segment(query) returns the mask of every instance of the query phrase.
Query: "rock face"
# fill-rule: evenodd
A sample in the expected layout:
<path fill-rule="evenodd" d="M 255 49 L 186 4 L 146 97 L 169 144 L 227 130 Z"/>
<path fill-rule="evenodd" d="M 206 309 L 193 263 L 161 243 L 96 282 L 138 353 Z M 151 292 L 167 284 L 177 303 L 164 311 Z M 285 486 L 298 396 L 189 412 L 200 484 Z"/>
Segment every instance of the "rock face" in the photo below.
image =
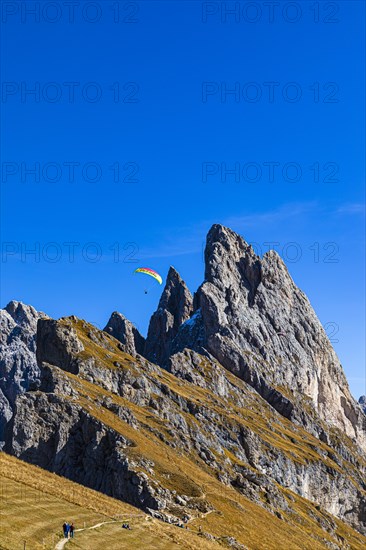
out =
<path fill-rule="evenodd" d="M 174 351 L 190 348 L 203 353 L 207 351 L 227 369 L 253 386 L 278 412 L 311 428 L 311 421 L 304 414 L 303 395 L 310 401 L 321 420 L 342 430 L 366 450 L 366 438 L 364 420 L 356 403 L 352 397 L 340 363 L 313 309 L 304 293 L 296 287 L 283 262 L 276 252 L 270 250 L 261 260 L 241 237 L 229 229 L 215 224 L 208 233 L 205 254 L 205 281 L 195 295 L 195 315 L 181 326 L 172 345 Z M 321 428 L 313 424 L 314 433 L 321 434 Z"/>
<path fill-rule="evenodd" d="M 76 332 L 73 328 L 62 324 L 55 320 L 45 320 L 39 320 L 37 328 L 37 348 L 36 355 L 38 364 L 40 367 L 44 361 L 60 367 L 75 374 L 78 373 L 78 365 L 75 356 L 84 349 L 82 344 L 77 337 Z"/>
<path fill-rule="evenodd" d="M 319 528 L 321 532 L 301 547 L 320 547 L 329 534 L 326 545 L 334 549 L 347 548 L 335 522 L 325 511 L 336 516 L 366 535 L 366 433 L 365 399 L 361 398 L 359 404 L 352 398 L 340 363 L 306 296 L 296 287 L 279 255 L 272 251 L 260 258 L 242 238 L 224 226 L 214 225 L 207 236 L 205 279 L 193 298 L 178 273 L 171 267 L 157 311 L 152 316 L 146 343 L 129 321 L 116 312 L 102 331 L 74 317 L 58 320 L 38 319 L 37 343 L 22 336 L 37 355 L 39 380 L 17 396 L 11 407 L 8 396 L 0 402 L 6 422 L 5 451 L 138 506 L 158 517 L 174 521 L 186 516 L 196 517 L 219 508 L 220 502 L 213 497 L 223 486 L 290 523 L 293 516 L 301 526 L 304 520 L 303 503 L 297 508 L 297 497 L 309 500 L 310 533 Z M 17 314 L 6 313 L 3 319 L 2 347 L 10 348 L 22 321 L 21 311 Z M 11 419 L 8 406 L 15 411 Z M 23 352 L 17 339 L 17 350 Z"/>
<path fill-rule="evenodd" d="M 13 405 L 18 394 L 27 390 L 31 384 L 35 383 L 39 379 L 40 371 L 37 365 L 35 353 L 36 349 L 36 332 L 38 319 L 46 317 L 44 313 L 36 311 L 33 307 L 25 305 L 21 302 L 11 301 L 4 309 L 0 310 L 0 449 L 3 444 L 5 427 L 12 416 Z"/>
<path fill-rule="evenodd" d="M 186 285 L 174 268 L 170 267 L 167 278 L 166 284 L 160 300 L 157 311 L 153 315 L 150 321 L 144 354 L 146 358 L 160 365 L 166 365 L 171 352 L 171 344 L 177 334 L 179 328 L 185 321 L 189 319 L 193 311 L 193 301 L 192 296 Z"/>
<path fill-rule="evenodd" d="M 359 398 L 359 403 L 365 414 L 366 414 L 366 396 L 364 395 Z"/>
<path fill-rule="evenodd" d="M 143 354 L 145 345 L 145 340 L 134 325 L 120 313 L 116 312 L 113 312 L 104 330 L 106 332 L 121 342 L 124 351 L 132 356 L 136 356 L 136 354 Z"/>
<path fill-rule="evenodd" d="M 66 403 L 63 397 L 53 394 L 39 393 L 19 396 L 17 403 L 17 413 L 13 422 L 13 442 L 12 453 L 31 463 L 34 463 L 43 468 L 57 473 L 77 482 L 145 509 L 157 507 L 157 503 L 143 475 L 133 469 L 123 451 L 131 442 L 90 415 L 80 406 L 74 403 Z M 47 414 L 40 413 L 47 410 Z"/>
<path fill-rule="evenodd" d="M 197 468 L 201 467 L 209 475 L 275 514 L 294 513 L 293 506 L 282 488 L 316 502 L 319 506 L 344 519 L 357 529 L 366 534 L 366 472 L 364 459 L 346 440 L 341 432 L 326 444 L 303 431 L 279 414 L 248 384 L 229 372 L 207 352 L 205 356 L 188 349 L 176 353 L 169 358 L 169 373 L 140 357 L 133 358 L 120 350 L 120 342 L 75 317 L 58 321 L 39 320 L 37 336 L 37 356 L 41 373 L 40 386 L 17 396 L 13 417 L 8 425 L 5 451 L 30 462 L 140 507 L 158 517 L 175 521 L 183 517 L 212 510 L 212 503 L 204 497 L 204 488 L 196 487 Z M 183 478 L 179 473 L 184 466 L 184 456 L 189 457 Z"/>

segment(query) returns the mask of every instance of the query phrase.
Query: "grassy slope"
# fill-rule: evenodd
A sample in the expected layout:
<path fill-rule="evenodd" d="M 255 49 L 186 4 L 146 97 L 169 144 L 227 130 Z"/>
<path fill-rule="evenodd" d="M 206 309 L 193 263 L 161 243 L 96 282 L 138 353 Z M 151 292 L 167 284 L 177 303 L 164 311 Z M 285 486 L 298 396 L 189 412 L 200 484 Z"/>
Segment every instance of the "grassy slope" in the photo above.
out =
<path fill-rule="evenodd" d="M 152 431 L 156 428 L 160 432 L 164 430 L 164 421 L 160 420 L 153 409 L 140 407 L 96 385 L 68 373 L 64 373 L 73 383 L 80 395 L 79 402 L 88 412 L 134 442 L 134 446 L 126 448 L 125 452 L 132 458 L 138 456 L 146 457 L 153 461 L 155 477 L 168 489 L 176 489 L 179 494 L 194 496 L 209 503 L 215 510 L 203 519 L 197 518 L 190 523 L 191 528 L 197 529 L 200 524 L 204 530 L 218 537 L 233 536 L 240 542 L 249 546 L 251 550 L 259 549 L 276 550 L 280 547 L 293 549 L 311 547 L 315 549 L 325 548 L 327 542 L 340 542 L 321 528 L 319 523 L 337 524 L 337 535 L 351 542 L 352 548 L 364 548 L 366 538 L 325 512 L 317 509 L 314 504 L 285 489 L 278 487 L 290 501 L 294 513 L 285 517 L 286 523 L 246 498 L 230 487 L 225 486 L 217 480 L 215 472 L 193 453 L 189 455 L 178 452 L 162 442 Z M 234 399 L 223 399 L 212 392 L 177 378 L 164 370 L 158 369 L 156 373 L 149 372 L 148 376 L 166 384 L 172 392 L 215 411 L 226 425 L 233 423 L 249 427 L 264 440 L 278 448 L 293 460 L 303 463 L 313 460 L 321 460 L 335 469 L 341 468 L 332 459 L 323 456 L 330 448 L 304 430 L 279 415 L 255 392 L 231 373 L 226 374 L 232 384 L 245 393 L 248 405 L 245 409 L 236 407 Z M 105 335 L 108 341 L 108 350 L 89 337 L 89 331 L 95 332 L 95 328 L 83 321 L 72 321 L 85 348 L 83 355 L 95 357 L 98 364 L 109 369 L 116 369 L 113 361 L 118 361 L 121 369 L 130 370 L 137 374 L 146 372 L 144 360 L 138 361 L 120 351 L 117 342 L 113 337 Z M 97 402 L 107 396 L 115 402 L 130 408 L 138 420 L 147 429 L 135 430 Z M 202 362 L 202 374 L 206 379 L 213 376 L 209 366 Z M 194 416 L 186 414 L 187 423 L 197 421 Z M 352 473 L 353 465 L 346 463 L 345 467 Z"/>
<path fill-rule="evenodd" d="M 154 461 L 154 477 L 164 486 L 207 503 L 213 508 L 212 512 L 202 517 L 199 513 L 190 523 L 190 530 L 198 532 L 199 525 L 205 531 L 217 537 L 232 536 L 252 550 L 287 548 L 293 550 L 307 548 L 318 550 L 328 548 L 327 543 L 340 543 L 339 539 L 321 528 L 320 524 L 336 525 L 337 536 L 347 541 L 351 548 L 360 549 L 366 547 L 366 539 L 341 521 L 318 509 L 310 502 L 280 487 L 279 488 L 288 499 L 293 512 L 280 519 L 235 491 L 219 482 L 214 471 L 193 453 L 188 454 L 175 450 L 161 441 L 153 431 L 162 432 L 168 440 L 169 436 L 163 422 L 152 408 L 139 407 L 96 384 L 92 384 L 81 378 L 57 369 L 60 375 L 67 377 L 79 394 L 74 399 L 89 413 L 134 442 L 134 446 L 124 449 L 130 458 L 142 456 Z M 85 346 L 84 357 L 93 356 L 101 367 L 109 369 L 119 368 L 147 374 L 151 378 L 159 379 L 174 393 L 190 400 L 198 406 L 208 407 L 216 412 L 219 419 L 227 425 L 246 425 L 266 441 L 300 463 L 320 459 L 319 448 L 323 453 L 328 449 L 326 445 L 278 415 L 253 391 L 233 375 L 227 373 L 230 382 L 246 395 L 247 404 L 245 409 L 236 407 L 234 394 L 232 399 L 222 399 L 212 392 L 179 379 L 158 368 L 155 373 L 146 373 L 143 360 L 137 361 L 119 350 L 117 341 L 106 335 L 102 337 L 108 339 L 108 351 L 89 338 L 89 331 L 96 329 L 82 321 L 71 320 Z M 107 525 L 94 532 L 86 531 L 78 534 L 78 539 L 69 547 L 95 549 L 102 547 L 99 542 L 101 537 L 108 548 L 135 548 L 141 544 L 146 548 L 216 548 L 217 544 L 204 542 L 196 535 L 156 521 L 150 522 L 141 519 L 136 521 L 134 530 L 130 533 L 123 532 L 125 546 L 121 546 L 121 533 L 116 526 Z M 80 513 L 106 514 L 110 517 L 136 510 L 114 500 L 62 479 L 61 483 L 49 483 L 49 493 L 62 499 L 65 505 L 72 502 L 81 505 Z M 100 401 L 108 395 L 114 402 L 129 407 L 143 428 L 136 430 L 100 405 Z M 28 485 L 33 481 L 33 475 L 27 480 L 18 478 L 18 469 L 12 478 L 8 469 L 7 477 Z M 83 501 L 74 501 L 74 486 L 88 495 Z M 202 363 L 202 372 L 205 377 L 211 377 L 210 368 Z M 321 459 L 336 469 L 340 467 L 328 457 Z M 197 419 L 192 415 L 184 414 L 188 423 L 196 423 Z M 53 475 L 37 469 L 47 480 Z M 65 487 L 66 494 L 50 492 Z M 233 463 L 238 461 L 233 454 L 227 453 Z M 50 527 L 55 531 L 59 526 L 59 521 Z M 114 367 L 113 361 L 118 361 L 121 367 Z M 102 504 L 97 505 L 99 499 L 105 499 Z M 148 546 L 142 544 L 146 540 L 150 541 Z M 60 517 L 67 513 L 60 511 Z M 156 542 L 150 539 L 156 535 Z M 190 537 L 195 538 L 191 544 Z"/>
<path fill-rule="evenodd" d="M 210 501 L 215 506 L 215 511 L 197 519 L 190 524 L 188 531 L 171 526 L 148 517 L 137 509 L 0 452 L 0 546 L 1 550 L 19 550 L 27 540 L 27 548 L 32 550 L 51 549 L 61 537 L 60 526 L 64 520 L 73 521 L 76 527 L 89 527 L 97 523 L 118 518 L 118 522 L 105 525 L 95 530 L 86 530 L 76 534 L 75 540 L 69 543 L 68 548 L 95 550 L 105 547 L 109 550 L 144 548 L 148 550 L 171 550 L 180 548 L 190 550 L 218 549 L 223 546 L 198 536 L 198 528 L 217 536 L 234 536 L 248 546 L 250 550 L 287 548 L 293 550 L 306 548 L 325 549 L 325 540 L 330 541 L 318 527 L 316 519 L 320 514 L 310 502 L 296 496 L 296 517 L 288 518 L 286 524 L 268 512 L 238 494 L 233 490 L 203 476 L 198 480 Z M 337 520 L 339 535 L 346 539 L 352 549 L 364 549 L 365 539 Z M 130 532 L 121 529 L 121 523 L 125 518 L 133 528 Z M 310 533 L 322 535 L 323 544 L 310 537 Z M 330 515 L 322 513 L 323 517 L 335 521 Z"/>
<path fill-rule="evenodd" d="M 245 396 L 246 408 L 237 407 L 234 393 L 231 399 L 223 398 L 208 390 L 179 379 L 162 369 L 158 369 L 156 373 L 148 373 L 149 377 L 163 383 L 178 396 L 188 399 L 196 405 L 206 407 L 214 411 L 226 426 L 245 426 L 255 433 L 264 441 L 278 449 L 293 461 L 303 464 L 313 461 L 321 461 L 328 467 L 347 475 L 361 493 L 365 492 L 353 477 L 356 469 L 355 465 L 342 459 L 335 451 L 300 427 L 279 415 L 253 390 L 242 381 L 226 370 L 225 374 L 231 384 Z M 113 428 L 125 434 L 129 427 L 105 409 L 90 403 L 90 396 L 96 401 L 102 397 L 111 397 L 113 401 L 131 409 L 136 417 L 149 430 L 149 441 L 151 438 L 150 431 L 155 429 L 163 433 L 169 441 L 169 434 L 165 429 L 164 421 L 159 418 L 154 410 L 135 406 L 129 401 L 107 391 L 98 385 L 90 384 L 78 377 L 73 377 L 73 382 L 84 399 L 80 401 L 91 413 Z M 96 358 L 98 364 L 109 369 L 116 369 L 113 363 L 117 360 L 123 369 L 132 371 L 136 374 L 144 373 L 144 359 L 140 364 L 130 356 L 121 352 L 118 348 L 118 343 L 113 337 L 106 335 L 111 350 L 105 350 L 88 337 L 88 331 L 96 329 L 83 321 L 73 323 L 85 348 L 83 355 Z M 344 444 L 355 457 L 354 443 L 337 429 L 337 438 L 342 438 Z M 213 375 L 203 357 L 201 375 L 208 379 Z M 183 413 L 188 424 L 197 421 L 193 415 Z M 165 447 L 158 438 L 152 437 L 159 448 Z M 129 438 L 135 441 L 136 430 L 130 430 Z M 364 459 L 358 455 L 358 460 L 366 467 Z M 333 460 L 332 456 L 338 458 L 338 463 Z M 144 453 L 146 446 L 141 446 Z M 70 378 L 72 374 L 64 373 Z M 201 460 L 200 466 L 205 467 Z M 181 412 L 177 406 L 177 412 Z"/>
<path fill-rule="evenodd" d="M 177 396 L 181 396 L 200 406 L 205 406 L 219 414 L 227 425 L 233 422 L 247 427 L 259 435 L 261 439 L 278 448 L 293 460 L 303 464 L 312 460 L 321 460 L 328 466 L 340 471 L 338 464 L 331 459 L 323 457 L 329 450 L 333 456 L 338 453 L 297 425 L 276 413 L 258 394 L 230 372 L 225 371 L 225 376 L 229 379 L 230 383 L 246 396 L 247 404 L 246 408 L 240 408 L 236 406 L 234 393 L 232 399 L 222 398 L 208 390 L 194 385 L 178 378 L 164 370 L 157 368 L 157 374 L 149 373 L 149 377 L 166 384 Z M 81 354 L 86 358 L 91 356 L 95 358 L 98 365 L 114 370 L 118 369 L 112 364 L 117 360 L 121 369 L 128 370 L 137 375 L 144 374 L 144 359 L 140 362 L 119 350 L 119 342 L 109 335 L 103 332 L 103 336 L 108 341 L 109 351 L 90 339 L 88 335 L 89 331 L 96 333 L 96 328 L 82 320 L 71 322 L 86 350 Z M 110 396 L 114 401 L 131 408 L 138 420 L 153 428 L 165 429 L 163 423 L 155 414 L 153 409 L 148 410 L 135 406 L 129 401 L 103 390 L 100 386 L 90 384 L 74 376 L 74 383 L 81 382 L 85 390 L 79 388 L 86 398 L 91 397 Z M 346 436 L 336 429 L 338 438 L 342 438 L 344 445 L 350 449 L 351 453 L 355 454 L 354 443 Z M 205 358 L 202 358 L 201 373 L 206 379 L 213 377 L 209 365 L 205 365 Z M 348 462 L 345 466 L 352 472 L 355 468 Z M 196 421 L 192 415 L 188 415 L 187 421 Z M 70 317 L 63 321 L 70 325 Z M 359 457 L 362 462 L 366 465 L 365 461 Z"/>
<path fill-rule="evenodd" d="M 122 548 L 131 549 L 141 547 L 162 550 L 170 550 L 181 548 L 205 550 L 211 548 L 220 548 L 217 544 L 208 543 L 192 532 L 186 532 L 153 519 L 133 507 L 34 466 L 25 463 L 4 453 L 0 453 L 0 550 L 18 550 L 23 547 L 25 540 L 27 550 L 53 549 L 56 543 L 62 538 L 61 528 L 63 521 L 73 521 L 76 528 L 89 527 L 101 522 L 108 522 L 115 519 L 116 523 L 108 523 L 95 530 L 86 530 L 75 535 L 75 540 L 69 543 L 68 548 L 95 550 L 105 547 L 109 550 Z M 133 527 L 132 531 L 121 530 L 121 523 L 125 519 Z"/>

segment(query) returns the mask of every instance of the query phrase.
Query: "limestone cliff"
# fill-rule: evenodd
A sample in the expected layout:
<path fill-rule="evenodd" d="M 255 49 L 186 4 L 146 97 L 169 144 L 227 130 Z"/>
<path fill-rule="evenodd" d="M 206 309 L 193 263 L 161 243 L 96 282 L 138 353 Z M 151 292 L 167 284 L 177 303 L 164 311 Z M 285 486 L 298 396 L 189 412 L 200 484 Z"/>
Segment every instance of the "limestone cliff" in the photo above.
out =
<path fill-rule="evenodd" d="M 17 387 L 8 413 L 6 400 L 1 399 L 7 452 L 140 507 L 165 521 L 180 522 L 216 513 L 215 523 L 238 527 L 234 548 L 244 548 L 246 512 L 253 503 L 280 520 L 290 535 L 295 527 L 304 533 L 304 542 L 292 548 L 361 548 L 365 539 L 353 546 L 347 542 L 350 527 L 366 535 L 366 471 L 364 398 L 358 404 L 351 396 L 342 367 L 307 297 L 295 284 L 279 256 L 272 251 L 260 258 L 239 235 L 217 224 L 208 233 L 205 255 L 205 279 L 193 297 L 179 274 L 171 267 L 157 310 L 152 317 L 146 342 L 129 321 L 115 311 L 103 332 L 75 317 L 52 320 L 32 311 L 34 321 L 28 335 L 24 331 L 23 306 L 8 308 L 2 319 L 2 353 L 21 368 L 8 373 L 8 389 L 13 373 L 35 371 L 32 381 L 20 391 L 17 377 L 11 383 Z M 267 548 L 259 539 L 255 547 Z"/>
<path fill-rule="evenodd" d="M 0 310 L 0 449 L 3 444 L 5 427 L 12 416 L 13 405 L 18 394 L 25 391 L 38 380 L 40 373 L 35 356 L 36 344 L 36 331 L 38 319 L 47 317 L 44 313 L 38 312 L 32 307 L 16 301 L 12 301 L 5 308 Z"/>

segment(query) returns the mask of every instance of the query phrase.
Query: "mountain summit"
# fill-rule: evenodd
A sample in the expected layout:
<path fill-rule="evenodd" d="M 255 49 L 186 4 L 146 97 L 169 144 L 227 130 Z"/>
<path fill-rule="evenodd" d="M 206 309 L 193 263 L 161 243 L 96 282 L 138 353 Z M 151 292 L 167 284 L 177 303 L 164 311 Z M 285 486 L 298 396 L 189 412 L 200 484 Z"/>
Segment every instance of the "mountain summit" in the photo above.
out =
<path fill-rule="evenodd" d="M 167 522 L 205 522 L 211 540 L 222 543 L 230 530 L 230 547 L 284 548 L 280 533 L 286 530 L 289 548 L 362 548 L 366 542 L 366 452 L 366 431 L 365 398 L 358 403 L 352 397 L 341 365 L 306 295 L 297 288 L 280 256 L 271 250 L 260 259 L 242 237 L 218 223 L 208 233 L 205 254 L 205 279 L 193 297 L 181 277 L 172 266 L 156 312 L 152 316 L 146 341 L 123 315 L 114 311 L 103 332 L 75 317 L 53 320 L 35 312 L 30 322 L 22 323 L 27 306 L 10 306 L 3 312 L 2 365 L 9 374 L 11 361 L 24 373 L 32 367 L 32 380 L 23 387 L 13 381 L 13 399 L 0 402 L 6 414 L 2 424 L 6 452 L 138 507 Z M 252 530 L 248 523 L 253 505 L 256 516 L 269 528 Z M 278 533 L 272 542 L 267 531 Z"/>
<path fill-rule="evenodd" d="M 174 267 L 170 267 L 167 278 L 165 287 L 159 302 L 158 308 L 151 318 L 149 326 L 145 349 L 145 356 L 150 360 L 160 365 L 165 365 L 171 353 L 171 345 L 180 327 L 185 321 L 189 319 L 193 311 L 193 299 L 191 294 L 186 285 Z"/>
<path fill-rule="evenodd" d="M 156 326 L 156 318 L 163 319 L 166 327 L 165 316 L 170 315 L 175 329 L 164 331 L 164 347 L 173 351 L 181 351 L 185 348 L 208 354 L 231 372 L 251 385 L 281 414 L 302 424 L 317 436 L 322 436 L 323 428 L 307 410 L 309 405 L 322 421 L 339 428 L 356 441 L 366 452 L 365 420 L 357 404 L 351 395 L 343 370 L 330 342 L 307 297 L 294 283 L 283 261 L 275 251 L 269 251 L 261 259 L 241 237 L 231 230 L 221 225 L 213 225 L 208 234 L 205 251 L 205 280 L 196 293 L 194 300 L 194 310 L 189 320 L 190 302 L 184 284 L 176 273 L 175 279 L 180 281 L 179 286 L 169 285 L 169 300 L 173 303 L 186 303 L 183 317 L 167 307 L 164 291 L 158 310 L 152 317 L 152 333 L 156 338 L 150 336 L 149 357 L 164 365 L 168 357 L 160 353 L 161 333 Z"/>

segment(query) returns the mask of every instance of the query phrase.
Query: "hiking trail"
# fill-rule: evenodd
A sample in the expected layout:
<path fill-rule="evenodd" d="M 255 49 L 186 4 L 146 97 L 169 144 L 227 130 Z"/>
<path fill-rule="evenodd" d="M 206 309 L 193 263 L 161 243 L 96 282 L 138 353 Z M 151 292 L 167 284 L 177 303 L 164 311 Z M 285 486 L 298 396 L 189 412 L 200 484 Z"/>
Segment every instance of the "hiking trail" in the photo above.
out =
<path fill-rule="evenodd" d="M 97 524 L 90 527 L 75 529 L 75 533 L 87 530 L 95 529 L 105 524 L 115 523 L 119 521 L 118 520 L 115 520 L 111 521 L 101 522 Z M 54 550 L 62 550 L 64 547 L 71 539 L 64 538 L 59 541 L 56 545 Z"/>

